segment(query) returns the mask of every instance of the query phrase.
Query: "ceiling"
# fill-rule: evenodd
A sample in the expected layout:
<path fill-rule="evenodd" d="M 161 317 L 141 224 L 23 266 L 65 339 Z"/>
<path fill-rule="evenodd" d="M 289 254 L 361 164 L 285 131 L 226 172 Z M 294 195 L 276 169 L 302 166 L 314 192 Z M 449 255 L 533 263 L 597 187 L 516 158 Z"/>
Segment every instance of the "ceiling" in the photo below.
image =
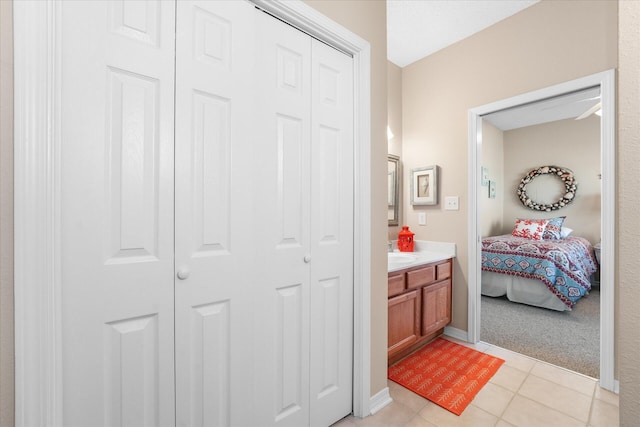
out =
<path fill-rule="evenodd" d="M 400 67 L 404 67 L 435 52 L 472 35 L 538 2 L 537 0 L 387 0 L 387 38 L 388 60 Z"/>
<path fill-rule="evenodd" d="M 585 118 L 600 108 L 596 107 L 600 102 L 600 87 L 594 87 L 592 88 L 570 93 L 539 101 L 510 108 L 483 116 L 482 118 L 490 123 L 497 128 L 504 131 L 560 120 L 569 119 L 577 119 L 584 114 Z"/>
<path fill-rule="evenodd" d="M 404 67 L 472 35 L 537 3 L 540 0 L 387 0 L 387 52 L 388 60 L 400 67 Z M 599 102 L 599 87 L 500 111 L 483 117 L 499 129 L 504 131 L 553 121 L 579 117 L 593 108 L 592 113 L 596 110 Z"/>

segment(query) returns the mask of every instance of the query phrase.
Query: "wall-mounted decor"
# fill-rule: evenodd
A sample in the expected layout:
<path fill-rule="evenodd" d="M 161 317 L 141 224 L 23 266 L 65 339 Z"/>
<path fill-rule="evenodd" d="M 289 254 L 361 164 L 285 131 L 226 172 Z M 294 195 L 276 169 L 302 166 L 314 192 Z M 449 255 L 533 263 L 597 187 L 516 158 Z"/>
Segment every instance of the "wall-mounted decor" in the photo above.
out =
<path fill-rule="evenodd" d="M 437 191 L 438 183 L 438 168 L 435 164 L 434 166 L 422 167 L 411 170 L 411 205 L 437 205 L 438 203 Z"/>
<path fill-rule="evenodd" d="M 395 196 L 395 184 L 396 180 L 395 175 L 395 171 L 389 171 L 388 174 L 388 206 L 390 207 L 394 206 Z"/>
<path fill-rule="evenodd" d="M 484 167 L 482 167 L 481 170 L 481 185 L 484 186 L 488 186 L 489 184 L 489 172 L 488 168 Z"/>
<path fill-rule="evenodd" d="M 491 199 L 495 199 L 496 197 L 496 181 L 492 180 L 488 182 L 488 197 Z"/>
<path fill-rule="evenodd" d="M 525 207 L 535 210 L 547 212 L 560 209 L 570 203 L 574 200 L 577 188 L 577 184 L 572 171 L 568 169 L 556 166 L 543 166 L 532 170 L 523 177 L 516 191 L 518 197 Z M 526 189 L 527 185 L 536 177 L 547 174 L 558 177 L 562 182 L 565 188 L 565 193 L 560 199 L 553 203 L 549 204 L 538 203 L 530 198 L 527 194 Z"/>
<path fill-rule="evenodd" d="M 400 189 L 400 181 L 399 177 L 401 177 L 400 158 L 397 156 L 389 154 L 388 157 L 388 226 L 397 226 L 399 223 L 399 211 Z"/>

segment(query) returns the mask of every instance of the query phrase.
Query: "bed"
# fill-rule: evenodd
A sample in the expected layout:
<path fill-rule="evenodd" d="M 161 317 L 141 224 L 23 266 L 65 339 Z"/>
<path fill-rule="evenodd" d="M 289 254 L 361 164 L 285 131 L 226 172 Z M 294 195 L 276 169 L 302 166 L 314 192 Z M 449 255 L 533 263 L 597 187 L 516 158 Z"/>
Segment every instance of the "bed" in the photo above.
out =
<path fill-rule="evenodd" d="M 581 237 L 573 236 L 551 240 L 538 240 L 510 235 L 502 235 L 485 238 L 482 242 L 482 274 L 481 293 L 487 296 L 496 297 L 506 295 L 510 301 L 561 311 L 571 310 L 578 301 L 591 290 L 590 276 L 596 271 L 596 263 L 593 248 L 589 241 Z"/>

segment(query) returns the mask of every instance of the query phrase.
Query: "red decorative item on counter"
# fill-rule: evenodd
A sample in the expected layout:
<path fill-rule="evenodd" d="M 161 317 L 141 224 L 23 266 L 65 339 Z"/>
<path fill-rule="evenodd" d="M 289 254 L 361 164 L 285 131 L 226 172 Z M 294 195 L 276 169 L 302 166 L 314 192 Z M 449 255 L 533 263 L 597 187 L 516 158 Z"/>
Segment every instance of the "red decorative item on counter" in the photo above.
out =
<path fill-rule="evenodd" d="M 402 230 L 398 233 L 398 240 L 397 244 L 399 251 L 404 252 L 414 252 L 414 233 L 410 231 L 408 226 L 402 226 Z"/>

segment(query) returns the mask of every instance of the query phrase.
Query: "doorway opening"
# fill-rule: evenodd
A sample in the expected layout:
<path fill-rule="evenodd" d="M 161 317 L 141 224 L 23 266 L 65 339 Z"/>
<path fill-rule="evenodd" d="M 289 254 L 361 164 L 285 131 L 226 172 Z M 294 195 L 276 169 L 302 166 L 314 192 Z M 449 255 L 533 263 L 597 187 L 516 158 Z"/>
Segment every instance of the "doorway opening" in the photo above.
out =
<path fill-rule="evenodd" d="M 600 309 L 600 387 L 613 391 L 617 389 L 614 374 L 614 269 L 613 257 L 615 232 L 615 89 L 614 70 L 607 71 L 478 107 L 469 110 L 469 253 L 469 285 L 468 306 L 469 310 L 468 337 L 471 342 L 480 342 L 481 314 L 481 238 L 480 225 L 481 213 L 479 192 L 482 166 L 483 117 L 489 114 L 594 87 L 599 87 L 601 95 L 601 113 L 600 140 L 601 162 L 600 166 L 602 195 L 600 205 L 601 210 L 600 289 L 601 294 Z"/>

